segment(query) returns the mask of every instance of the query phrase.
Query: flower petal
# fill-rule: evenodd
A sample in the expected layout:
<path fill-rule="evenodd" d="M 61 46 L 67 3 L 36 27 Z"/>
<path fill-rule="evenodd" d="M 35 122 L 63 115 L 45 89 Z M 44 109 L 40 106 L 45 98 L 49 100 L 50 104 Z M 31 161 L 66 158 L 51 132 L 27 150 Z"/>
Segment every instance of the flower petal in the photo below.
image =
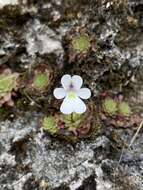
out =
<path fill-rule="evenodd" d="M 64 89 L 62 88 L 56 88 L 53 93 L 56 99 L 61 99 L 65 97 L 66 95 L 66 93 Z"/>
<path fill-rule="evenodd" d="M 85 112 L 86 110 L 86 106 L 82 100 L 78 97 L 74 98 L 75 99 L 70 99 L 67 97 L 66 97 L 63 102 L 60 108 L 60 111 L 64 114 L 70 114 L 74 112 L 79 113 L 77 114 L 81 114 Z"/>
<path fill-rule="evenodd" d="M 77 114 L 81 114 L 85 112 L 86 110 L 86 106 L 84 102 L 78 97 L 72 101 L 75 101 L 73 102 L 74 104 L 73 103 L 74 112 L 79 113 Z"/>
<path fill-rule="evenodd" d="M 73 108 L 73 101 L 71 100 L 67 97 L 63 100 L 63 103 L 61 104 L 60 111 L 64 114 L 70 114 L 74 111 Z"/>
<path fill-rule="evenodd" d="M 72 78 L 72 83 L 75 89 L 78 90 L 80 89 L 83 83 L 83 79 L 78 75 L 74 75 Z"/>
<path fill-rule="evenodd" d="M 78 96 L 83 99 L 87 99 L 91 97 L 91 93 L 90 89 L 86 88 L 83 88 L 79 89 L 79 91 L 77 93 Z"/>
<path fill-rule="evenodd" d="M 61 78 L 61 83 L 63 87 L 63 88 L 67 90 L 71 84 L 72 80 L 70 79 L 72 79 L 70 75 L 67 74 L 65 75 Z"/>

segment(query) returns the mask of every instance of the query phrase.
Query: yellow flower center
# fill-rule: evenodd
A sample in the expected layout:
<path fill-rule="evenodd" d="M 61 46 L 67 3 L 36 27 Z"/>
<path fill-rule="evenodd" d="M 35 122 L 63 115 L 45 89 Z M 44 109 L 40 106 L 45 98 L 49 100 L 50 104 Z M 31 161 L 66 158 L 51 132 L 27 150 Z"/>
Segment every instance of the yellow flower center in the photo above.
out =
<path fill-rule="evenodd" d="M 76 93 L 72 91 L 68 92 L 68 95 L 67 95 L 69 99 L 75 99 L 76 97 Z"/>

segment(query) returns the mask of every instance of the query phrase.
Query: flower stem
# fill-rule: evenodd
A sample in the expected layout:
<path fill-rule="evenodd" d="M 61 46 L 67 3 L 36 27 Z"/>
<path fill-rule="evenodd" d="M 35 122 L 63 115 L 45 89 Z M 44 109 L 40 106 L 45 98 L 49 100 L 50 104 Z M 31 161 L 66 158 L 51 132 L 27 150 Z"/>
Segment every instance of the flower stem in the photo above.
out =
<path fill-rule="evenodd" d="M 71 113 L 71 123 L 75 122 L 74 121 L 73 117 L 73 113 Z"/>

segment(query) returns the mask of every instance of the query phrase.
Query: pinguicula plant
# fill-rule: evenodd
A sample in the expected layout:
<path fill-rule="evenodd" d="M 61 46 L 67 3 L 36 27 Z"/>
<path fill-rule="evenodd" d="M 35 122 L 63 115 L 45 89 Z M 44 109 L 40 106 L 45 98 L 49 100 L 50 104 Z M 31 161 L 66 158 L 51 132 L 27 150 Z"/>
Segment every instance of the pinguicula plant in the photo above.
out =
<path fill-rule="evenodd" d="M 77 140 L 77 139 L 89 136 L 90 132 L 91 130 L 92 132 L 92 128 L 94 121 L 94 110 L 93 105 L 89 104 L 87 105 L 82 101 L 89 99 L 91 96 L 91 92 L 89 88 L 82 88 L 83 80 L 79 75 L 69 76 L 71 75 L 65 74 L 61 79 L 61 83 L 62 87 L 58 88 L 55 88 L 53 93 L 56 99 L 60 100 L 64 99 L 63 100 L 59 109 L 61 113 L 54 113 L 53 116 L 49 116 L 45 117 L 42 121 L 42 128 L 50 134 L 55 136 L 59 136 L 60 137 L 65 138 L 68 140 Z"/>
<path fill-rule="evenodd" d="M 56 88 L 54 91 L 54 95 L 56 99 L 62 99 L 64 98 L 62 105 L 61 103 L 60 111 L 64 114 L 71 114 L 75 112 L 76 113 L 81 114 L 85 112 L 86 110 L 86 106 L 82 99 L 89 99 L 91 95 L 91 93 L 90 89 L 86 88 L 81 88 L 83 83 L 83 79 L 79 76 L 77 75 L 71 76 L 66 74 L 66 75 L 63 76 L 61 80 L 62 88 Z"/>
<path fill-rule="evenodd" d="M 12 101 L 12 96 L 14 96 L 15 95 L 14 90 L 15 92 L 18 88 L 18 80 L 19 74 L 17 73 L 11 73 L 13 72 L 9 69 L 6 69 L 2 70 L 2 71 L 0 75 L 0 107 L 4 104 L 8 105 L 9 106 L 13 106 L 14 104 L 13 99 Z"/>

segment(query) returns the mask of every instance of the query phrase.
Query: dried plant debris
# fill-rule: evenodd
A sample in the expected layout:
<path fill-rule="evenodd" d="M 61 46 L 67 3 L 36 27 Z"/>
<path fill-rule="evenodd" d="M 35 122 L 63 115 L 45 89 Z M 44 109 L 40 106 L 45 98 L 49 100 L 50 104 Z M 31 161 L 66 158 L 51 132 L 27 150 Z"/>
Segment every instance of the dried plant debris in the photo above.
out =
<path fill-rule="evenodd" d="M 12 96 L 13 96 L 16 94 L 13 92 L 17 91 L 18 87 L 18 80 L 19 74 L 17 73 L 11 73 L 13 72 L 9 69 L 5 69 L 1 71 L 0 76 L 0 107 L 5 104 L 9 106 L 13 106 L 14 104 L 13 99 L 12 101 Z"/>
<path fill-rule="evenodd" d="M 76 113 L 65 115 L 57 113 L 52 116 L 48 116 L 44 117 L 41 123 L 41 126 L 46 133 L 47 131 L 50 135 L 65 139 L 69 141 L 76 141 L 81 138 L 85 138 L 90 137 L 93 133 L 96 134 L 100 131 L 100 125 L 97 124 L 97 122 L 95 122 L 96 118 L 94 114 L 96 114 L 95 113 L 92 107 L 90 106 L 85 114 L 78 114 Z"/>

